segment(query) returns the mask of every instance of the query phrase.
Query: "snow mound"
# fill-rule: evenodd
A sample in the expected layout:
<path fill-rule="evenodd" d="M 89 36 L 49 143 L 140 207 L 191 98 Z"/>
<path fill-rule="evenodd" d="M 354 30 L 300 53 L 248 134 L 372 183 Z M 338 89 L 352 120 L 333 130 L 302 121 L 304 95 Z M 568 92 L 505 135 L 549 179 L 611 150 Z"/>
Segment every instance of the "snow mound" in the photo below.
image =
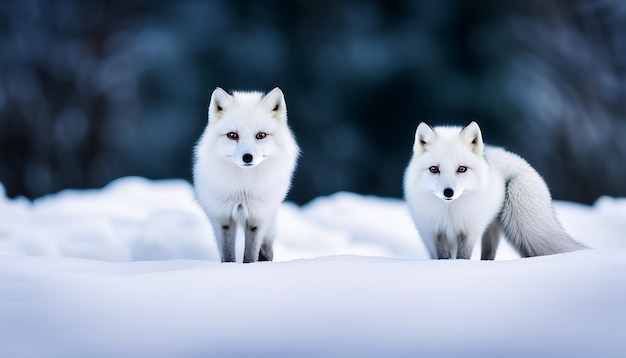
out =
<path fill-rule="evenodd" d="M 267 357 L 374 356 L 585 356 L 626 357 L 626 343 L 622 338 L 626 314 L 626 199 L 602 197 L 592 206 L 557 201 L 554 208 L 568 233 L 594 249 L 558 255 L 521 259 L 506 244 L 498 250 L 497 261 L 429 260 L 402 200 L 342 193 L 320 198 L 302 207 L 287 202 L 280 208 L 275 253 L 276 262 L 249 264 L 220 264 L 210 225 L 195 202 L 190 184 L 182 180 L 151 181 L 140 178 L 122 178 L 99 190 L 68 190 L 33 201 L 0 197 L 0 345 L 3 357 L 166 357 L 241 356 Z"/>

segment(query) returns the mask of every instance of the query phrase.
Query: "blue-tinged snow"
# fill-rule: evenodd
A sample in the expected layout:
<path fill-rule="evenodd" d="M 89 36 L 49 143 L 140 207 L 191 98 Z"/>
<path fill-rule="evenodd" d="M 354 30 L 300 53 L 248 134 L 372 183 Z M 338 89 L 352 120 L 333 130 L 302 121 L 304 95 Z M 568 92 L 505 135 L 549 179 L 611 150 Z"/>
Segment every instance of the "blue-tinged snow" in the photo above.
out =
<path fill-rule="evenodd" d="M 139 178 L 122 178 L 100 190 L 66 191 L 31 202 L 24 199 L 7 200 L 0 189 L 0 357 L 290 357 L 403 356 L 626 357 L 626 236 L 626 199 L 602 198 L 591 206 L 557 201 L 557 214 L 570 235 L 595 249 L 559 255 L 521 259 L 506 245 L 502 245 L 495 262 L 429 260 L 401 200 L 342 193 L 317 199 L 302 207 L 286 202 L 279 211 L 279 235 L 275 243 L 275 262 L 250 264 L 220 264 L 210 227 L 195 203 L 190 185 L 182 180 L 150 181 Z"/>

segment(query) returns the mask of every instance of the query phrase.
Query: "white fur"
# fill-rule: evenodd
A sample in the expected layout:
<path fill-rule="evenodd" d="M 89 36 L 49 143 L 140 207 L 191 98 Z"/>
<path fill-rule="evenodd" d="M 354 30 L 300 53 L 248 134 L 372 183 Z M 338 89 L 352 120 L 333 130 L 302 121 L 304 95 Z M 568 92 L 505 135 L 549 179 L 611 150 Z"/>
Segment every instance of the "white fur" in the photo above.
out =
<path fill-rule="evenodd" d="M 234 92 L 232 96 L 218 87 L 212 94 L 207 126 L 195 148 L 193 176 L 197 199 L 212 224 L 222 256 L 222 261 L 235 261 L 234 253 L 236 225 L 243 226 L 246 234 L 243 262 L 257 262 L 262 246 L 265 253 L 264 259 L 272 259 L 271 245 L 275 232 L 275 214 L 289 189 L 299 153 L 299 148 L 287 124 L 286 106 L 282 91 L 276 88 L 266 95 L 258 92 Z M 230 131 L 239 135 L 236 141 L 227 137 Z M 244 154 L 252 154 L 252 159 L 248 164 L 244 160 Z M 262 139 L 255 138 L 258 133 L 265 133 L 266 137 Z"/>
<path fill-rule="evenodd" d="M 404 184 L 405 198 L 416 226 L 432 258 L 468 258 L 476 241 L 483 237 L 483 259 L 494 259 L 500 226 L 506 236 L 523 256 L 543 255 L 580 249 L 585 247 L 571 239 L 563 230 L 552 210 L 550 194 L 544 181 L 522 158 L 498 148 L 484 146 L 480 129 L 474 121 L 464 128 L 456 127 L 440 127 L 432 128 L 423 122 L 417 127 L 413 151 L 413 156 L 405 173 Z M 433 174 L 430 169 L 435 167 L 439 171 Z M 467 168 L 460 173 L 459 167 Z"/>

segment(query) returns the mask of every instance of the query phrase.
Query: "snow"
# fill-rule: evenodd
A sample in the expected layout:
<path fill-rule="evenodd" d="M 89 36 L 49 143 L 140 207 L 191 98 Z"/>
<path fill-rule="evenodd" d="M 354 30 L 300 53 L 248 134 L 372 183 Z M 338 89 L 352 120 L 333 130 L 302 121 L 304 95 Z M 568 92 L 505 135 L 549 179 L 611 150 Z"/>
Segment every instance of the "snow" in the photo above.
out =
<path fill-rule="evenodd" d="M 7 199 L 0 187 L 0 357 L 225 357 L 430 356 L 513 356 L 626 357 L 626 305 L 626 199 L 602 197 L 592 206 L 557 201 L 554 207 L 568 233 L 594 249 L 565 254 L 522 259 L 507 245 L 502 245 L 494 262 L 428 259 L 402 200 L 341 193 L 317 199 L 301 207 L 287 201 L 278 214 L 279 235 L 275 243 L 275 262 L 248 264 L 220 264 L 210 227 L 194 201 L 191 186 L 183 180 L 151 181 L 140 178 L 120 178 L 101 190 L 68 190 L 31 202 L 23 198 Z"/>

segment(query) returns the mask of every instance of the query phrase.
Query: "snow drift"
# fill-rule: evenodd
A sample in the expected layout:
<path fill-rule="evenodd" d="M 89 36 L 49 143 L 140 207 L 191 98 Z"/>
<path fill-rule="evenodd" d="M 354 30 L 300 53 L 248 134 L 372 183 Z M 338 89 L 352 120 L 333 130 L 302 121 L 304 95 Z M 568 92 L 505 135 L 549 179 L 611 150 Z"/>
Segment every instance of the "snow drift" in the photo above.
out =
<path fill-rule="evenodd" d="M 591 206 L 562 202 L 555 203 L 558 216 L 571 236 L 594 249 L 522 260 L 506 245 L 502 245 L 494 262 L 429 260 L 402 201 L 343 193 L 317 199 L 302 207 L 286 202 L 279 213 L 279 235 L 275 244 L 275 263 L 220 264 L 210 227 L 194 201 L 190 185 L 181 180 L 154 181 L 138 178 L 122 178 L 99 190 L 68 190 L 32 202 L 0 196 L 0 343 L 3 357 L 75 357 L 334 356 L 614 356 L 625 356 L 626 302 L 626 200 L 604 197 Z"/>

